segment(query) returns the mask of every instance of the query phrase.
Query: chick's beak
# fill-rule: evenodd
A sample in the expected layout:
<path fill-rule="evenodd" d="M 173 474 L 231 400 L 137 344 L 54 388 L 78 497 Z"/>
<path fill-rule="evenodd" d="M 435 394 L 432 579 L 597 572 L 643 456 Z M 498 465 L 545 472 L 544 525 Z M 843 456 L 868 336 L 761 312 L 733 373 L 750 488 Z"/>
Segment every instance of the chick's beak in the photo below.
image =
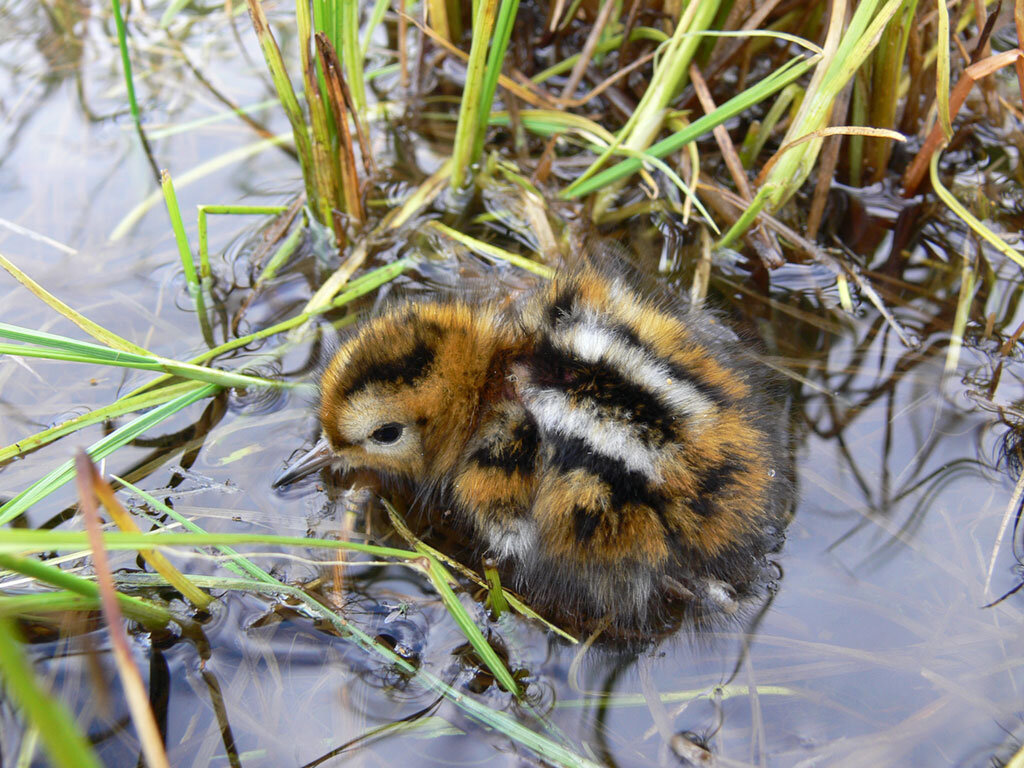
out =
<path fill-rule="evenodd" d="M 288 485 L 297 480 L 323 468 L 330 465 L 336 459 L 330 445 L 325 437 L 321 437 L 315 445 L 292 464 L 281 472 L 274 481 L 272 485 L 276 488 Z"/>

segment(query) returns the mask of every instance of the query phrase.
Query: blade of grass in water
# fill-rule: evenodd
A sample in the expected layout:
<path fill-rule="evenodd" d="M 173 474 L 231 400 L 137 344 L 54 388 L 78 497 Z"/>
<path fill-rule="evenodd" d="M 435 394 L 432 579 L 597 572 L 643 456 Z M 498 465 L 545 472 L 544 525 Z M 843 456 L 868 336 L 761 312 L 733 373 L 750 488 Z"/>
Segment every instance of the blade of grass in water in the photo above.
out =
<path fill-rule="evenodd" d="M 77 470 L 80 475 L 84 473 L 88 476 L 78 478 L 79 488 L 87 487 L 103 506 L 120 530 L 135 533 L 142 533 L 132 516 L 125 510 L 116 497 L 112 488 L 100 475 L 93 463 L 79 455 L 77 463 Z M 157 572 L 161 575 L 193 605 L 200 609 L 206 609 L 213 599 L 191 584 L 187 578 L 159 551 L 141 547 L 138 554 Z"/>
<path fill-rule="evenodd" d="M 35 434 L 28 436 L 0 449 L 0 464 L 15 457 L 29 452 L 82 428 L 120 416 L 160 405 L 180 395 L 202 386 L 201 382 L 184 382 L 179 384 L 167 386 L 155 391 L 132 396 L 124 396 L 111 404 L 68 420 Z"/>
<path fill-rule="evenodd" d="M 0 253 L 0 265 L 34 295 L 91 336 L 109 347 L 127 352 L 142 355 L 150 355 L 147 350 L 115 334 L 90 320 L 51 294 Z"/>
<path fill-rule="evenodd" d="M 505 664 L 492 647 L 450 587 L 449 582 L 452 578 L 436 559 L 429 555 L 425 555 L 430 563 L 427 572 L 445 607 L 483 663 L 492 673 L 503 688 L 518 698 L 522 691 Z"/>
<path fill-rule="evenodd" d="M 0 551 L 0 568 L 24 575 L 38 582 L 59 588 L 91 600 L 100 600 L 99 591 L 95 582 L 70 573 L 58 567 L 48 565 L 30 557 L 19 557 Z M 118 600 L 124 613 L 148 628 L 155 629 L 164 627 L 172 621 L 172 615 L 165 608 L 152 602 L 128 595 L 118 594 Z M 76 538 L 80 544 L 74 549 L 88 549 L 87 536 L 82 532 Z M 1 537 L 4 541 L 12 531 L 5 531 Z M 44 535 L 51 532 L 38 532 Z"/>
<path fill-rule="evenodd" d="M 570 768 L 599 768 L 598 764 L 545 735 L 532 730 L 507 713 L 490 707 L 464 692 L 454 688 L 428 670 L 417 667 L 391 650 L 301 589 L 280 582 L 265 572 L 265 576 L 257 580 L 235 580 L 200 577 L 194 578 L 197 585 L 213 589 L 238 590 L 274 595 L 287 599 L 310 617 L 323 620 L 334 628 L 340 636 L 370 654 L 376 655 L 400 671 L 416 684 L 445 698 L 473 719 L 537 754 L 545 763 Z M 146 583 L 160 583 L 147 573 Z"/>
<path fill-rule="evenodd" d="M 254 28 L 279 98 L 289 120 L 306 187 L 307 198 L 316 210 L 318 197 L 313 182 L 313 161 L 312 146 L 304 116 L 287 73 L 281 54 L 259 0 L 246 0 Z M 320 222 L 329 225 L 330 221 Z"/>
<path fill-rule="evenodd" d="M 111 5 L 122 63 L 125 85 L 129 103 L 129 107 L 135 128 L 144 152 L 156 178 L 159 182 L 159 170 L 154 159 L 151 148 L 142 127 L 141 116 L 137 101 L 132 70 L 127 41 L 127 32 L 121 8 L 121 0 L 111 0 Z"/>
<path fill-rule="evenodd" d="M 934 189 L 939 198 L 978 235 L 998 250 L 1005 256 L 1024 269 L 1024 255 L 1007 243 L 966 209 L 942 183 L 938 173 L 938 163 L 940 152 L 936 151 L 930 159 L 930 178 Z"/>
<path fill-rule="evenodd" d="M 359 37 L 359 0 L 336 0 L 340 5 L 340 39 L 336 40 L 332 39 L 332 43 L 341 54 L 343 64 L 355 111 L 354 120 L 363 120 L 366 107 L 365 82 Z"/>
<path fill-rule="evenodd" d="M 313 163 L 311 183 L 318 193 L 310 199 L 310 203 L 316 210 L 317 219 L 322 223 L 333 225 L 332 208 L 341 208 L 338 160 L 338 153 L 332 150 L 334 139 L 328 117 L 328 111 L 324 104 L 325 92 L 321 87 L 322 77 L 318 79 L 311 50 L 313 26 L 308 2 L 299 1 L 296 5 L 296 18 L 303 86 L 310 117 L 311 145 Z M 336 241 L 339 246 L 345 243 L 344 232 L 334 227 Z"/>
<path fill-rule="evenodd" d="M 248 335 L 233 340 L 201 354 L 188 362 L 192 364 L 201 363 L 238 348 L 247 346 L 256 341 L 288 331 L 307 322 L 312 318 L 335 308 L 339 308 L 375 290 L 383 284 L 393 279 L 414 263 L 413 259 L 403 258 L 391 264 L 376 269 L 348 283 L 345 291 L 328 303 L 315 309 L 304 312 L 294 317 Z M 164 383 L 172 377 L 167 375 L 146 383 L 129 394 L 134 395 Z"/>
<path fill-rule="evenodd" d="M 44 690 L 24 651 L 25 643 L 12 619 L 0 617 L 0 668 L 6 693 L 22 712 L 26 723 L 35 728 L 42 738 L 43 744 L 54 765 L 60 768 L 101 768 L 101 764 L 75 721 L 59 698 Z"/>
<path fill-rule="evenodd" d="M 194 533 L 166 532 L 134 533 L 117 531 L 103 533 L 104 546 L 109 550 L 161 549 L 173 547 L 199 548 L 203 547 L 253 545 L 280 547 L 301 547 L 311 549 L 342 550 L 366 553 L 381 558 L 392 558 L 409 561 L 422 557 L 422 553 L 396 548 L 330 539 L 322 539 L 266 534 Z M 22 553 L 88 550 L 89 542 L 86 532 L 57 529 L 51 530 L 7 529 L 0 537 L 0 556 L 7 556 L 3 553 Z"/>
<path fill-rule="evenodd" d="M 147 430 L 169 418 L 192 403 L 216 393 L 221 388 L 211 383 L 187 393 L 129 422 L 94 444 L 88 450 L 89 455 L 97 461 L 109 455 L 115 450 L 133 440 Z M 74 474 L 74 463 L 69 460 L 37 481 L 0 507 L 0 525 L 5 525 L 70 480 Z"/>
<path fill-rule="evenodd" d="M 227 166 L 261 153 L 272 147 L 287 143 L 292 137 L 292 133 L 282 133 L 275 136 L 233 149 L 200 164 L 177 177 L 176 188 L 181 189 Z M 126 236 L 148 212 L 163 200 L 162 189 L 157 189 L 133 208 L 121 219 L 108 236 L 111 241 L 116 241 Z"/>
<path fill-rule="evenodd" d="M 197 208 L 198 234 L 200 261 L 200 277 L 203 282 L 213 276 L 209 258 L 208 233 L 208 215 L 276 215 L 288 210 L 288 206 L 200 205 Z"/>
<path fill-rule="evenodd" d="M 161 184 L 166 204 L 188 288 L 194 299 L 200 294 L 200 283 L 193 256 L 184 227 L 176 195 L 170 174 L 166 169 L 161 171 Z"/>
<path fill-rule="evenodd" d="M 0 596 L 0 618 L 16 618 L 23 617 L 28 618 L 69 611 L 89 611 L 96 610 L 99 605 L 99 598 L 91 598 L 65 590 L 60 591 Z"/>
<path fill-rule="evenodd" d="M 185 230 L 171 176 L 167 170 L 161 170 L 160 182 L 182 264 L 189 293 L 195 305 L 195 309 L 200 325 L 200 329 L 204 340 L 208 346 L 213 346 L 213 337 L 212 330 L 206 310 L 206 304 L 198 274 L 196 270 L 194 258 Z"/>
<path fill-rule="evenodd" d="M 110 349 L 90 343 L 7 324 L 0 322 L 0 336 L 29 343 L 23 344 L 0 344 L 0 353 L 48 359 L 132 368 L 150 371 L 162 371 L 173 375 L 226 387 L 261 387 L 292 388 L 294 383 L 277 381 L 175 361 L 155 355 L 139 355 Z"/>
<path fill-rule="evenodd" d="M 108 554 L 102 543 L 102 525 L 90 478 L 96 475 L 92 462 L 84 452 L 79 449 L 75 458 L 79 511 L 89 535 L 92 565 L 100 595 L 101 613 L 106 629 L 107 639 L 124 698 L 146 764 L 151 768 L 171 768 L 146 688 L 133 655 L 111 570 Z"/>
<path fill-rule="evenodd" d="M 506 261 L 542 277 L 551 278 L 555 273 L 551 268 L 487 243 L 473 238 L 436 221 L 429 221 L 426 226 L 443 235 L 464 245 L 474 251 L 486 256 Z"/>

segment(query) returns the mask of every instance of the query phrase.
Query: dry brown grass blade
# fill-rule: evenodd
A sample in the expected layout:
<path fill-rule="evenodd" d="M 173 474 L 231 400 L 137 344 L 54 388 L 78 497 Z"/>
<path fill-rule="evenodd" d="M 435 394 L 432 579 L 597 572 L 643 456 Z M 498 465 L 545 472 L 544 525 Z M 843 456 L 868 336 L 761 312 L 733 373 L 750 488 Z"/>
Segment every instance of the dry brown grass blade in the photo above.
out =
<path fill-rule="evenodd" d="M 328 96 L 339 137 L 339 154 L 341 178 L 341 189 L 346 211 L 356 224 L 361 224 L 365 219 L 361 198 L 352 138 L 349 128 L 350 100 L 345 98 L 341 67 L 333 47 L 330 42 L 322 32 L 316 32 L 315 39 L 317 53 L 327 90 Z M 358 129 L 358 116 L 352 113 Z"/>
<path fill-rule="evenodd" d="M 143 558 L 149 564 L 197 608 L 205 609 L 214 599 L 196 587 L 159 551 L 152 549 L 139 549 L 139 553 Z M 120 530 L 132 533 L 143 533 L 131 515 L 120 503 L 111 487 L 102 477 L 90 460 L 89 467 L 91 472 L 89 477 L 92 491 L 108 512 Z"/>
<path fill-rule="evenodd" d="M 967 67 L 950 95 L 950 119 L 954 120 L 974 84 L 979 80 L 1012 63 L 1016 66 L 1022 90 L 1022 101 L 1024 101 L 1024 51 L 1018 48 L 991 56 Z M 931 157 L 939 148 L 945 139 L 941 125 L 937 121 L 903 177 L 903 197 L 910 197 L 914 195 L 928 170 Z"/>
<path fill-rule="evenodd" d="M 741 198 L 748 204 L 754 198 L 744 168 L 725 125 L 718 125 L 713 130 L 713 134 Z M 785 261 L 778 243 L 760 225 L 753 229 L 751 234 L 760 241 L 760 246 L 756 250 L 767 268 L 774 269 L 782 266 Z M 704 79 L 696 66 L 692 64 L 689 69 L 690 78 L 702 108 L 706 114 L 711 114 L 717 107 Z"/>
<path fill-rule="evenodd" d="M 134 725 L 137 730 L 145 760 L 150 768 L 169 768 L 169 763 L 141 676 L 132 657 L 101 531 L 101 525 L 93 489 L 93 479 L 97 474 L 95 468 L 87 454 L 80 450 L 76 456 L 76 476 L 80 505 L 92 551 L 93 565 L 99 590 L 102 613 L 109 632 L 112 650 Z"/>
<path fill-rule="evenodd" d="M 898 141 L 905 142 L 907 138 L 897 131 L 888 129 L 873 128 L 861 126 L 831 126 L 811 132 L 785 144 L 779 148 L 765 164 L 755 181 L 757 185 L 763 184 L 770 170 L 787 151 L 799 145 L 819 138 L 840 135 L 853 135 L 880 138 L 888 138 Z"/>
<path fill-rule="evenodd" d="M 620 69 L 603 81 L 582 97 L 575 99 L 567 99 L 561 98 L 557 100 L 557 104 L 565 108 L 576 108 L 586 104 L 601 94 L 611 86 L 637 69 L 654 59 L 656 52 L 651 52 Z"/>
<path fill-rule="evenodd" d="M 618 4 L 606 0 L 603 5 L 591 29 L 579 58 L 574 65 L 569 77 L 562 91 L 561 98 L 566 99 L 571 98 L 582 79 L 586 70 L 589 66 L 606 25 L 613 10 Z"/>

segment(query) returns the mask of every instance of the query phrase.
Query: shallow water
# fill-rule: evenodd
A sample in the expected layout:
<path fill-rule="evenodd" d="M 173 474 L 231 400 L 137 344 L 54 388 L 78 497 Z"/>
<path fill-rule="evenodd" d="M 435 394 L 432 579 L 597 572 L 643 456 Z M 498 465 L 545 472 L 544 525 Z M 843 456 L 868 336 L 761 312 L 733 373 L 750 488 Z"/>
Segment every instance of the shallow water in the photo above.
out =
<path fill-rule="evenodd" d="M 458 652 L 465 640 L 421 575 L 397 565 L 353 568 L 345 574 L 346 614 L 354 624 L 394 645 L 456 688 L 541 730 L 594 760 L 609 765 L 679 764 L 669 750 L 704 741 L 723 765 L 986 765 L 1013 752 L 1021 737 L 1022 659 L 1019 650 L 1024 592 L 984 608 L 1021 580 L 1007 533 L 985 588 L 994 543 L 1015 479 L 996 464 L 1005 431 L 983 397 L 999 345 L 983 333 L 987 314 L 1000 341 L 1021 323 L 1018 268 L 989 253 L 1002 281 L 983 280 L 957 372 L 942 374 L 966 239 L 951 217 L 932 209 L 911 220 L 924 231 L 906 260 L 888 255 L 901 203 L 881 188 L 837 191 L 833 230 L 856 233 L 869 278 L 922 347 L 908 349 L 870 303 L 862 301 L 853 317 L 835 309 L 838 293 L 826 270 L 794 264 L 775 273 L 769 302 L 741 266 L 717 262 L 712 284 L 721 304 L 764 338 L 779 366 L 801 377 L 793 386 L 794 453 L 800 500 L 780 562 L 784 574 L 777 594 L 757 623 L 695 635 L 684 630 L 643 653 L 618 653 L 599 647 L 584 653 L 525 619 L 490 621 L 468 593 L 460 598 L 524 675 L 533 712 L 517 704 Z M 159 202 L 117 241 L 109 239 L 125 215 L 156 189 L 128 116 L 107 6 L 24 1 L 0 8 L 0 251 L 51 291 L 104 326 L 167 357 L 185 359 L 205 348 L 186 292 L 166 213 Z M 234 593 L 221 599 L 194 638 L 134 636 L 134 650 L 164 728 L 172 765 L 523 764 L 537 759 L 281 602 Z M 192 407 L 107 461 L 105 469 L 141 485 L 212 531 L 334 535 L 350 499 L 342 489 L 317 483 L 276 494 L 268 481 L 315 433 L 308 393 L 293 392 L 264 402 L 219 399 Z M 250 128 L 230 119 L 159 138 L 159 131 L 225 111 L 174 54 L 154 19 L 135 19 L 132 34 L 149 49 L 135 60 L 142 109 L 158 160 L 177 178 L 223 153 L 261 141 Z M 134 765 L 139 751 L 103 630 L 71 625 L 63 637 L 40 636 L 33 647 L 37 672 L 68 702 L 107 765 Z M 6 445 L 77 412 L 104 405 L 150 377 L 138 371 L 0 358 L 0 444 Z M 239 53 L 219 7 L 203 15 L 183 15 L 173 28 L 193 62 L 240 105 L 271 97 L 246 17 L 235 20 L 253 66 Z M 267 148 L 177 188 L 193 244 L 196 203 L 286 204 L 301 187 L 296 163 L 280 148 Z M 959 156 L 962 196 L 982 179 L 1008 228 L 1020 218 L 1020 151 L 981 134 L 982 146 Z M 220 291 L 231 314 L 247 292 L 253 221 L 215 216 L 210 233 Z M 297 311 L 324 268 L 308 250 L 252 304 L 243 323 L 253 330 Z M 7 498 L 110 430 L 95 425 L 0 468 L 0 496 Z M 81 337 L 81 333 L 0 272 L 0 321 Z M 522 280 L 507 269 L 488 269 L 463 254 L 409 276 L 406 290 L 436 290 L 436 281 L 457 269 L 472 278 Z M 255 559 L 294 585 L 331 577 L 322 554 L 295 551 Z M 292 380 L 308 380 L 320 355 L 309 341 L 286 354 L 275 369 Z M 18 717 L 5 706 L 0 713 L 0 760 L 11 763 L 25 744 Z M 29 511 L 31 525 L 56 525 L 75 498 L 69 485 Z M 991 400 L 1003 405 L 1021 401 L 1021 368 L 1015 351 Z M 685 290 L 693 270 L 686 250 L 664 282 Z M 254 112 L 272 133 L 287 129 L 276 106 Z M 178 556 L 192 573 L 218 572 L 209 558 Z M 429 172 L 437 162 L 425 142 L 413 146 L 420 170 Z M 376 256 L 392 260 L 405 246 L 400 243 Z"/>

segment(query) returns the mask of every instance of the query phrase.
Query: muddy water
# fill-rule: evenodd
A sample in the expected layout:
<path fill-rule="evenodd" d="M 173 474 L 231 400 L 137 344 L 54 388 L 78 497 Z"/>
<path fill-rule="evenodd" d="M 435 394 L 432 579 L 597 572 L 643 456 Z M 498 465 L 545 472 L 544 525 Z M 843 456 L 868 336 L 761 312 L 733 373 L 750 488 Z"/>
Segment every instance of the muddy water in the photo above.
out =
<path fill-rule="evenodd" d="M 773 601 L 743 625 L 696 634 L 684 630 L 646 651 L 623 653 L 599 647 L 584 654 L 533 623 L 511 617 L 489 625 L 492 640 L 526 678 L 530 703 L 547 717 L 548 733 L 589 758 L 608 765 L 678 764 L 668 745 L 694 757 L 705 743 L 725 765 L 984 765 L 1012 753 L 1021 739 L 1021 595 L 982 607 L 1020 582 L 1008 532 L 985 590 L 993 544 L 1016 479 L 997 462 L 1007 429 L 993 409 L 1021 399 L 1020 366 L 1013 357 L 989 398 L 997 344 L 1019 324 L 1016 268 L 995 257 L 997 279 L 984 279 L 958 370 L 943 373 L 966 240 L 954 221 L 935 209 L 914 214 L 921 233 L 906 260 L 889 256 L 901 205 L 886 188 L 867 192 L 836 190 L 833 229 L 851 240 L 898 319 L 922 344 L 911 350 L 866 300 L 851 315 L 834 311 L 838 293 L 824 269 L 792 264 L 774 275 L 771 292 L 752 302 L 742 298 L 758 283 L 743 267 L 721 260 L 711 286 L 718 302 L 762 336 L 778 364 L 793 374 L 793 449 L 800 500 L 780 562 L 784 575 Z M 126 227 L 123 220 L 155 190 L 152 172 L 132 130 L 106 6 L 23 2 L 0 9 L 0 251 L 53 292 L 104 326 L 165 356 L 183 359 L 205 348 L 184 286 L 166 213 L 158 203 Z M 521 764 L 534 758 L 289 607 L 259 596 L 228 594 L 191 637 L 135 637 L 135 652 L 165 732 L 172 765 Z M 363 527 L 362 496 L 337 483 L 314 483 L 283 494 L 270 490 L 269 479 L 315 432 L 308 393 L 294 392 L 275 398 L 223 398 L 195 405 L 106 461 L 106 471 L 126 476 L 214 531 L 336 535 L 340 519 Z M 194 244 L 196 203 L 286 204 L 301 187 L 295 161 L 233 119 L 167 132 L 226 111 L 184 63 L 153 17 L 133 21 L 140 100 L 159 164 L 187 183 L 189 171 L 245 146 L 253 151 L 177 188 Z M 352 568 L 343 587 L 347 617 L 464 692 L 541 727 L 460 653 L 464 639 L 422 577 L 397 565 Z M 70 624 L 62 635 L 40 635 L 32 649 L 37 671 L 67 701 L 108 765 L 132 765 L 139 753 L 104 633 L 88 624 Z M 6 445 L 79 412 L 106 404 L 149 377 L 141 372 L 0 358 L 0 442 Z M 242 55 L 220 9 L 181 17 L 171 26 L 193 65 L 239 105 L 272 99 L 245 16 L 234 21 L 247 49 Z M 225 316 L 236 311 L 249 286 L 256 220 L 215 218 L 210 239 Z M 242 328 L 257 329 L 297 311 L 329 267 L 308 248 L 248 309 Z M 982 178 L 1010 216 L 1018 199 L 1019 155 L 996 150 L 995 136 L 985 150 L 959 156 L 964 192 Z M 97 425 L 0 468 L 0 496 L 10 497 L 111 428 Z M 0 320 L 80 337 L 8 277 L 0 273 Z M 322 555 L 294 551 L 255 559 L 292 584 L 331 578 Z M 322 353 L 310 341 L 290 351 L 268 373 L 305 381 Z M 408 290 L 435 290 L 438 275 L 483 269 L 464 255 L 404 279 Z M 67 487 L 29 511 L 31 525 L 60 525 L 74 498 Z M 10 763 L 27 743 L 19 719 L 5 706 L 0 717 L 2 757 Z M 287 128 L 276 106 L 251 111 L 272 134 Z M 437 162 L 424 138 L 406 161 L 426 172 Z M 687 286 L 693 269 L 684 254 L 665 282 Z M 211 560 L 179 558 L 190 572 L 220 572 Z M 481 604 L 463 594 L 463 603 L 486 624 Z M 382 262 L 401 254 L 401 243 L 375 256 Z"/>

